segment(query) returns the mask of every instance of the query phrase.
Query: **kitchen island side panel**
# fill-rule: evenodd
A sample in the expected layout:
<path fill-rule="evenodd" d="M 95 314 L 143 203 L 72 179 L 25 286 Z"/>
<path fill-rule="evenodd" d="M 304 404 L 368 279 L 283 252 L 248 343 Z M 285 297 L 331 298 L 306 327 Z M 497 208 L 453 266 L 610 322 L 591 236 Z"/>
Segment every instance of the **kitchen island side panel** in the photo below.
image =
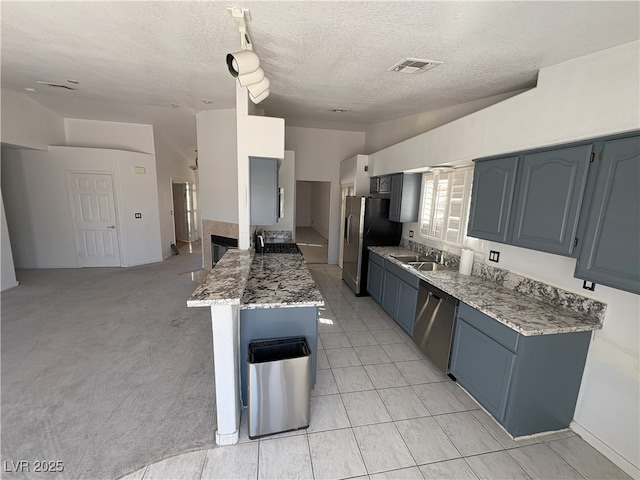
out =
<path fill-rule="evenodd" d="M 305 336 L 311 351 L 312 362 L 311 369 L 311 389 L 315 387 L 317 363 L 317 347 L 318 329 L 317 325 L 318 307 L 311 307 L 269 308 L 240 309 L 240 348 L 241 396 L 243 405 L 247 407 L 248 357 L 248 346 L 251 341 L 262 339 L 267 339 L 296 336 Z"/>

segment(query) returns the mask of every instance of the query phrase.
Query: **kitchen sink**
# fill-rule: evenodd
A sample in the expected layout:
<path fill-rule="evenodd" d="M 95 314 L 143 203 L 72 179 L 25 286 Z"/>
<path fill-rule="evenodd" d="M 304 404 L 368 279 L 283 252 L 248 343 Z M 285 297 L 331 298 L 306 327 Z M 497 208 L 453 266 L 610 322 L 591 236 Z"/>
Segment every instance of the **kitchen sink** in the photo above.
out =
<path fill-rule="evenodd" d="M 446 270 L 450 270 L 450 268 L 442 264 L 430 261 L 424 261 L 422 262 L 408 262 L 408 265 L 411 267 L 421 271 L 433 271 Z"/>
<path fill-rule="evenodd" d="M 428 261 L 428 258 L 421 255 L 390 255 L 394 258 L 399 261 L 403 263 L 409 264 L 414 263 L 423 263 Z"/>

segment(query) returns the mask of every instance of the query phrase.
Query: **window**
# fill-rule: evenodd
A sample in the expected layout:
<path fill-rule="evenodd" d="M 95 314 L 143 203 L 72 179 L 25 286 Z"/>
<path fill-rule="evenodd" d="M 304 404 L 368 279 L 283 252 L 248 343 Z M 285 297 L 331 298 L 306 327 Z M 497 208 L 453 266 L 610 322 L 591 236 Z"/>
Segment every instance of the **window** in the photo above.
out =
<path fill-rule="evenodd" d="M 476 250 L 483 249 L 484 243 L 476 239 L 467 237 L 466 234 L 473 177 L 473 167 L 462 168 L 423 173 L 423 182 L 421 212 L 420 217 L 420 234 L 425 237 L 438 240 L 449 244 L 472 247 Z"/>

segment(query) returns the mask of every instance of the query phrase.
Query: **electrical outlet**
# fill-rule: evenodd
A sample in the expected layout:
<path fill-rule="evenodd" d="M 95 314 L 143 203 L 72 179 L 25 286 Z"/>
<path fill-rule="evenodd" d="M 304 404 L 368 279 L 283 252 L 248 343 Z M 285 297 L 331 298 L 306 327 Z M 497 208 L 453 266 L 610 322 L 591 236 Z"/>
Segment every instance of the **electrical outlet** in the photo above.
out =
<path fill-rule="evenodd" d="M 413 238 L 414 234 L 414 231 L 413 230 L 409 230 L 409 238 Z"/>
<path fill-rule="evenodd" d="M 135 213 L 135 217 L 136 219 L 140 219 L 142 218 L 142 214 L 140 213 Z"/>
<path fill-rule="evenodd" d="M 489 261 L 492 261 L 498 263 L 499 261 L 500 252 L 491 250 L 489 253 Z"/>
<path fill-rule="evenodd" d="M 595 290 L 595 286 L 596 284 L 594 282 L 586 281 L 587 280 L 583 281 L 583 289 L 593 291 Z"/>

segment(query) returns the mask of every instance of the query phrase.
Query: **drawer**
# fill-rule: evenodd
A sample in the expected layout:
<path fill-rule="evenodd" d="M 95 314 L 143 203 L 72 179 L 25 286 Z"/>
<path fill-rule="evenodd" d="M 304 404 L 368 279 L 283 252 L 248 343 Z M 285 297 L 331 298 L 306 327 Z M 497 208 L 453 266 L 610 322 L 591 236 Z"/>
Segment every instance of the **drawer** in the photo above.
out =
<path fill-rule="evenodd" d="M 418 288 L 420 280 L 417 276 L 397 265 L 391 262 L 387 261 L 385 264 L 385 270 L 393 274 L 399 278 L 406 283 L 415 288 Z"/>
<path fill-rule="evenodd" d="M 369 251 L 369 260 L 377 264 L 382 267 L 384 267 L 384 263 L 385 261 L 383 257 L 373 252 Z"/>
<path fill-rule="evenodd" d="M 470 325 L 513 352 L 517 352 L 520 334 L 514 330 L 502 324 L 496 320 L 477 310 L 464 303 L 460 303 L 458 310 L 458 318 L 462 319 Z"/>

